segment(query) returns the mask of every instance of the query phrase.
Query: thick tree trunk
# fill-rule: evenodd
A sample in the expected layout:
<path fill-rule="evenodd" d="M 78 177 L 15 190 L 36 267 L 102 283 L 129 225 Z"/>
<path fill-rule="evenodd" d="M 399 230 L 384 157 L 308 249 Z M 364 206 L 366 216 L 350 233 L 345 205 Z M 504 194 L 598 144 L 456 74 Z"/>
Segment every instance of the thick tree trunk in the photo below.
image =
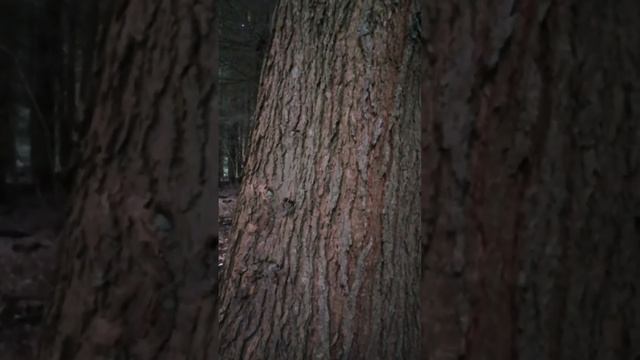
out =
<path fill-rule="evenodd" d="M 640 355 L 640 242 L 640 122 L 639 13 L 636 0 L 603 2 L 594 0 L 544 1 L 514 1 L 428 1 L 426 31 L 429 65 L 425 89 L 423 171 L 423 224 L 426 234 L 422 296 L 425 360 L 458 359 L 525 360 L 548 359 L 638 359 Z"/>
<path fill-rule="evenodd" d="M 217 348 L 217 318 L 215 310 L 217 294 L 216 163 L 216 149 L 212 138 L 215 127 L 216 28 L 213 3 L 193 1 L 120 1 L 110 24 L 102 66 L 100 86 L 73 198 L 74 202 L 60 244 L 58 285 L 47 320 L 47 331 L 40 357 L 47 360 L 135 358 L 140 359 L 215 359 Z"/>
<path fill-rule="evenodd" d="M 276 9 L 275 34 L 261 82 L 256 125 L 254 129 L 225 270 L 221 298 L 221 354 L 228 359 L 416 359 L 419 346 L 418 290 L 420 265 L 419 212 L 419 99 L 420 46 L 415 38 L 417 29 L 417 1 L 390 2 L 357 0 L 317 2 L 282 0 Z"/>

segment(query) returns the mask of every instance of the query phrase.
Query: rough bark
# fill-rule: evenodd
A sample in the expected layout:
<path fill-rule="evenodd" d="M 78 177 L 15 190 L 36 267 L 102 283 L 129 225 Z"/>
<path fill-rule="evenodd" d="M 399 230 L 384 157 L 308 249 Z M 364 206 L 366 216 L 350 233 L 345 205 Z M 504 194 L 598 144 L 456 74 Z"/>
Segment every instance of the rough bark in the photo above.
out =
<path fill-rule="evenodd" d="M 215 308 L 217 293 L 216 171 L 215 120 L 216 31 L 213 2 L 147 0 L 118 2 L 110 22 L 100 69 L 101 80 L 73 197 L 74 202 L 60 243 L 58 283 L 47 319 L 47 330 L 39 358 L 48 360 L 133 358 L 138 359 L 215 359 L 217 351 L 217 318 Z"/>
<path fill-rule="evenodd" d="M 476 359 L 638 359 L 640 355 L 640 242 L 640 149 L 640 87 L 640 33 L 636 30 L 640 19 L 637 2 L 630 0 L 607 2 L 591 0 L 548 1 L 427 1 L 426 26 L 428 68 L 424 94 L 423 177 L 424 275 L 422 281 L 422 319 L 425 349 L 423 359 Z"/>
<path fill-rule="evenodd" d="M 262 75 L 255 127 L 244 175 L 221 291 L 221 355 L 228 359 L 409 359 L 417 357 L 419 345 L 418 291 L 420 266 L 419 211 L 419 181 L 420 47 L 417 39 L 417 1 L 394 1 L 336 0 L 323 2 L 282 0 L 275 10 L 275 33 Z"/>

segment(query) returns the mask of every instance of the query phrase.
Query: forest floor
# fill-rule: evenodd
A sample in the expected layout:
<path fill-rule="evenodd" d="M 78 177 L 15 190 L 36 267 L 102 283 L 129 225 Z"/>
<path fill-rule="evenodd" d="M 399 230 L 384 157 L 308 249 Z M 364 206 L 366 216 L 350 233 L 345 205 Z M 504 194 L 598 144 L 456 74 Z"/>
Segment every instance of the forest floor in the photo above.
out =
<path fill-rule="evenodd" d="M 46 305 L 45 301 L 49 299 L 53 291 L 57 232 L 63 220 L 64 211 L 46 204 L 35 195 L 24 195 L 10 206 L 0 204 L 0 360 L 33 360 Z M 220 189 L 219 208 L 219 261 L 223 261 L 238 190 L 235 186 L 225 186 Z"/>
<path fill-rule="evenodd" d="M 52 292 L 55 261 L 55 238 L 63 217 L 63 212 L 46 203 L 36 195 L 22 195 L 11 205 L 0 205 L 0 360 L 30 360 L 34 358 L 35 347 L 46 301 Z"/>

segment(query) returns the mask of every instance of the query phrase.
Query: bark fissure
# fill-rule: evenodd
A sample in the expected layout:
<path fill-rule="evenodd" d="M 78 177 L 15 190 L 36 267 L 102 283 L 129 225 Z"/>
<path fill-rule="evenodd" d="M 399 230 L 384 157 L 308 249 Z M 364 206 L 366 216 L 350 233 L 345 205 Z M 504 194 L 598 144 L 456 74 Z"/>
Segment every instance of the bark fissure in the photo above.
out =
<path fill-rule="evenodd" d="M 419 267 L 418 201 L 414 191 L 417 187 L 419 152 L 419 80 L 419 43 L 410 39 L 417 11 L 417 2 L 330 1 L 323 3 L 281 1 L 276 10 L 275 31 L 262 78 L 252 143 L 235 221 L 229 260 L 225 267 L 221 312 L 222 352 L 226 357 L 252 359 L 271 358 L 294 359 L 310 357 L 328 359 L 414 357 L 417 350 L 417 295 L 413 289 L 417 286 Z M 248 335 L 235 316 L 245 317 L 261 305 L 255 295 L 242 296 L 243 288 L 270 289 L 268 301 L 278 305 L 266 313 L 250 347 L 239 346 Z M 274 279 L 248 278 L 241 270 L 263 257 L 273 258 L 280 267 Z M 253 198 L 262 196 L 266 188 L 272 189 L 269 202 L 273 201 L 275 212 L 267 202 L 255 202 Z M 259 220 L 276 213 L 268 226 Z M 250 237 L 242 229 L 252 228 L 255 233 Z M 395 228 L 403 228 L 399 235 L 393 232 Z"/>
<path fill-rule="evenodd" d="M 639 114 L 625 105 L 625 78 L 637 79 L 638 71 L 624 52 L 639 48 L 640 38 L 630 33 L 637 13 L 630 15 L 631 0 L 604 5 L 596 2 L 479 1 L 473 8 L 458 2 L 427 2 L 427 13 L 436 14 L 424 26 L 429 62 L 424 92 L 423 135 L 423 244 L 422 315 L 426 344 L 424 357 L 430 359 L 557 359 L 606 359 L 632 357 L 640 353 L 631 340 L 638 328 L 637 307 L 630 305 L 633 297 L 626 289 L 637 287 L 637 266 L 626 260 L 638 255 L 639 247 L 630 240 L 638 235 L 626 211 L 638 205 L 637 171 L 628 172 L 628 165 L 636 169 L 637 158 L 627 161 L 638 127 L 631 119 Z M 590 20 L 599 13 L 599 22 Z"/>
<path fill-rule="evenodd" d="M 210 133 L 215 92 L 215 26 L 208 28 L 196 25 L 214 20 L 213 5 L 201 5 L 196 16 L 189 1 L 163 1 L 159 2 L 125 2 L 112 19 L 105 41 L 105 61 L 100 68 L 101 79 L 84 153 L 85 165 L 79 173 L 74 205 L 62 239 L 58 285 L 48 320 L 51 330 L 40 357 L 48 359 L 100 359 L 121 356 L 143 359 L 208 359 L 217 353 L 215 328 L 210 325 L 216 321 L 216 259 L 211 241 L 216 241 L 215 217 L 216 208 L 214 200 L 216 178 L 210 172 L 218 167 L 206 165 L 216 159 Z M 191 39 L 183 49 L 182 36 Z"/>

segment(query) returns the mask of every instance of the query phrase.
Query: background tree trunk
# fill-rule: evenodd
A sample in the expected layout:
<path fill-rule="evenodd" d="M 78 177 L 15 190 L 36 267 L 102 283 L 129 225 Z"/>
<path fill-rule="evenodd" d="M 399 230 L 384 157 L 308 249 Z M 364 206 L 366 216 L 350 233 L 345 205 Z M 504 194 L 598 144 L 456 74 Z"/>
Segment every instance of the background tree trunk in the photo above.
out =
<path fill-rule="evenodd" d="M 53 190 L 53 170 L 54 150 L 52 146 L 53 135 L 52 121 L 54 102 L 51 96 L 54 92 L 49 81 L 44 81 L 48 84 L 42 84 L 42 95 L 38 103 L 41 109 L 46 109 L 47 111 L 41 114 L 48 116 L 46 117 L 40 116 L 38 112 L 33 108 L 29 121 L 30 147 L 30 152 L 32 175 L 33 180 L 39 191 L 47 193 Z"/>
<path fill-rule="evenodd" d="M 313 2 L 282 0 L 276 9 L 275 33 L 261 81 L 256 123 L 243 179 L 221 294 L 221 355 L 227 359 L 411 359 L 417 357 L 419 344 L 418 294 L 420 259 L 418 183 L 419 179 L 420 49 L 415 37 L 417 29 L 417 1 L 389 2 L 345 1 Z"/>
<path fill-rule="evenodd" d="M 0 121 L 1 125 L 0 132 L 0 204 L 8 200 L 6 195 L 8 195 L 6 185 L 7 176 L 15 171 L 16 157 L 15 131 L 12 104 L 4 102 L 2 98 L 0 101 Z M 7 95 L 6 93 L 1 95 Z"/>
<path fill-rule="evenodd" d="M 239 145 L 237 140 L 238 138 L 239 125 L 237 123 L 232 126 L 231 131 L 232 136 L 229 138 L 228 145 L 229 150 L 228 153 L 228 158 L 229 164 L 228 168 L 229 174 L 229 182 L 235 185 L 238 181 L 238 149 Z"/>
<path fill-rule="evenodd" d="M 640 149 L 640 87 L 640 33 L 636 30 L 640 19 L 636 0 L 624 0 L 611 2 L 574 0 L 561 2 L 527 0 L 521 1 L 428 1 L 426 30 L 429 66 L 425 90 L 423 177 L 423 224 L 426 236 L 422 286 L 425 359 L 510 359 L 638 359 L 640 355 L 640 242 Z"/>
<path fill-rule="evenodd" d="M 214 359 L 217 351 L 217 333 L 215 305 L 217 296 L 216 268 L 217 260 L 216 148 L 211 135 L 215 132 L 216 29 L 213 3 L 193 1 L 118 1 L 111 19 L 100 69 L 101 81 L 73 197 L 74 202 L 60 244 L 58 284 L 47 321 L 48 327 L 40 357 L 47 360 L 132 358 L 139 359 Z"/>
<path fill-rule="evenodd" d="M 65 95 L 61 97 L 60 107 L 64 109 L 59 119 L 58 153 L 59 163 L 62 171 L 68 171 L 70 164 L 72 151 L 74 150 L 73 135 L 73 131 L 76 124 L 76 87 L 77 83 L 76 74 L 76 59 L 78 58 L 77 45 L 77 15 L 80 5 L 74 0 L 64 0 L 64 17 L 65 23 L 63 43 L 66 49 L 66 53 L 64 59 L 64 75 L 61 83 L 62 93 Z"/>
<path fill-rule="evenodd" d="M 108 24 L 103 19 L 110 19 L 114 6 L 113 2 L 102 2 L 98 0 L 90 0 L 86 1 L 79 1 L 84 15 L 82 23 L 86 28 L 86 32 L 81 34 L 81 65 L 79 86 L 80 92 L 76 106 L 78 112 L 76 116 L 77 121 L 74 126 L 75 139 L 76 143 L 81 143 L 87 133 L 96 100 L 96 91 L 99 87 L 99 61 L 104 53 L 105 41 L 107 34 L 106 28 Z"/>
<path fill-rule="evenodd" d="M 61 118 L 60 108 L 56 106 L 62 98 L 60 96 L 60 72 L 63 68 L 61 41 L 62 37 L 61 12 L 62 0 L 50 0 L 43 3 L 41 12 L 33 9 L 32 23 L 34 39 L 32 67 L 32 85 L 34 100 L 31 104 L 31 113 L 29 127 L 31 145 L 30 149 L 33 180 L 40 192 L 49 193 L 53 190 L 54 180 L 54 169 L 56 156 L 55 131 L 56 122 Z"/>

